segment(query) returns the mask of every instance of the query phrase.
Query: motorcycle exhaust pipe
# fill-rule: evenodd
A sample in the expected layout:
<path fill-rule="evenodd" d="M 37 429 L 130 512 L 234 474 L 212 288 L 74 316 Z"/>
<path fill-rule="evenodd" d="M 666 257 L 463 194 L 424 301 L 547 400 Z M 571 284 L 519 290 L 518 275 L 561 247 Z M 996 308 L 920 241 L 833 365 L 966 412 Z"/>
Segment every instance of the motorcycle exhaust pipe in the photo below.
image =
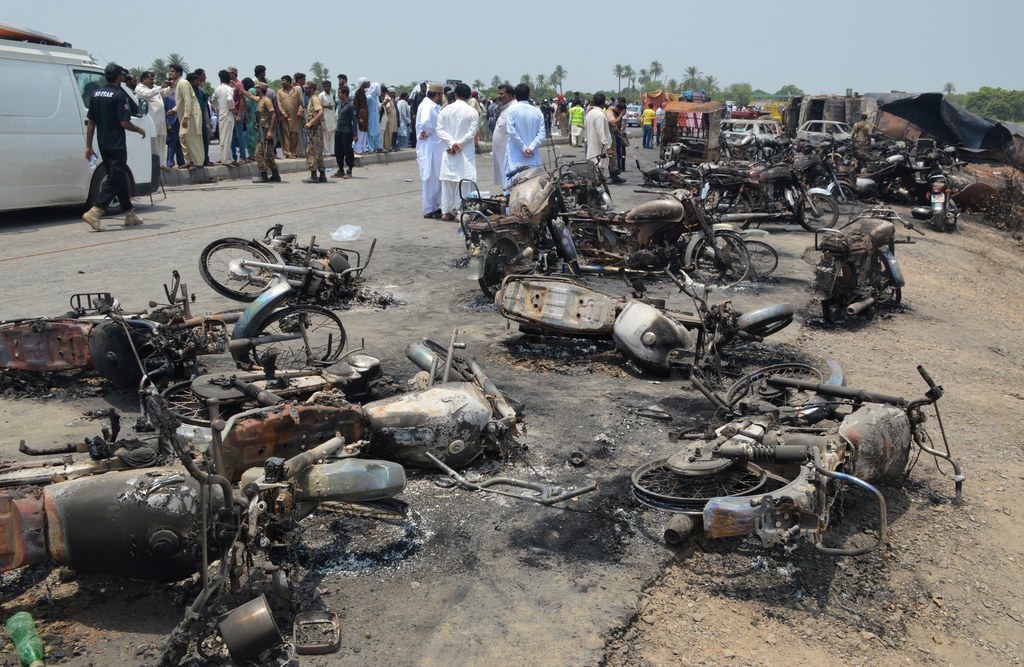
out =
<path fill-rule="evenodd" d="M 721 222 L 743 222 L 753 220 L 764 220 L 775 219 L 785 217 L 781 214 L 776 214 L 762 212 L 758 213 L 730 213 L 722 214 L 719 218 Z"/>
<path fill-rule="evenodd" d="M 868 298 L 854 303 L 847 307 L 847 316 L 855 316 L 862 313 L 875 304 L 875 300 L 872 296 Z"/>

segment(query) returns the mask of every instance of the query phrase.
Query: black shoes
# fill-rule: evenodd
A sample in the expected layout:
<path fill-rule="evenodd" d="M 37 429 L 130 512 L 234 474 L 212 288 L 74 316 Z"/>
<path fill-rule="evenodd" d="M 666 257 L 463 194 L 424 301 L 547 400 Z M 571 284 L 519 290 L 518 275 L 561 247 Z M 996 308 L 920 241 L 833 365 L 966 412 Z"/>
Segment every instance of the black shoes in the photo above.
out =
<path fill-rule="evenodd" d="M 265 173 L 261 173 L 258 178 L 252 180 L 253 183 L 262 184 L 268 183 L 272 182 Z"/>
<path fill-rule="evenodd" d="M 442 215 L 441 208 L 434 211 L 423 216 L 426 219 L 441 219 Z"/>

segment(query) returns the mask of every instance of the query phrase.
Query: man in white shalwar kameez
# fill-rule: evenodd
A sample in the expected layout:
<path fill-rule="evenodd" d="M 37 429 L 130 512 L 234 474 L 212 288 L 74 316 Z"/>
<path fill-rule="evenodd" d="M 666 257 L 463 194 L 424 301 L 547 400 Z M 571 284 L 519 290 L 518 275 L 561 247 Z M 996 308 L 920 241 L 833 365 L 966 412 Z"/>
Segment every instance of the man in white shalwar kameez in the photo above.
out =
<path fill-rule="evenodd" d="M 156 138 L 158 150 L 162 155 L 166 152 L 167 134 L 167 122 L 165 112 L 164 98 L 172 92 L 172 88 L 158 88 L 155 84 L 155 74 L 151 71 L 146 71 L 141 75 L 139 83 L 134 92 L 139 100 L 146 100 L 148 104 L 148 114 L 154 122 L 156 129 Z M 161 159 L 161 169 L 168 170 Z"/>
<path fill-rule="evenodd" d="M 441 198 L 439 177 L 442 157 L 444 153 L 444 145 L 436 134 L 437 121 L 440 110 L 439 103 L 442 92 L 441 84 L 432 84 L 428 86 L 427 95 L 420 104 L 417 110 L 415 128 L 418 139 L 416 147 L 418 165 L 422 183 L 422 205 L 424 218 L 441 218 L 440 206 Z"/>
<path fill-rule="evenodd" d="M 605 97 L 603 93 L 596 93 L 593 98 L 592 105 L 584 117 L 584 128 L 586 144 L 586 159 L 595 162 L 606 179 L 608 175 L 609 156 L 614 154 L 609 124 L 607 117 L 604 111 Z"/>
<path fill-rule="evenodd" d="M 508 145 L 505 156 L 503 189 L 507 189 L 510 182 L 509 173 L 523 166 L 542 166 L 542 160 L 538 150 L 546 135 L 544 118 L 541 110 L 529 104 L 530 87 L 526 84 L 520 83 L 514 89 L 516 103 L 507 109 L 502 115 L 507 115 Z"/>
<path fill-rule="evenodd" d="M 492 136 L 492 173 L 494 186 L 503 189 L 504 185 L 504 174 L 503 169 L 508 142 L 507 119 L 504 112 L 515 103 L 511 85 L 501 84 L 498 88 L 498 101 L 497 118 Z"/>
<path fill-rule="evenodd" d="M 456 99 L 441 110 L 438 116 L 436 132 L 446 151 L 442 156 L 440 173 L 442 221 L 450 221 L 456 218 L 461 202 L 459 191 L 459 183 L 463 178 L 476 182 L 475 139 L 480 123 L 479 111 L 468 104 L 471 94 L 470 87 L 462 82 L 455 86 L 454 92 Z"/>

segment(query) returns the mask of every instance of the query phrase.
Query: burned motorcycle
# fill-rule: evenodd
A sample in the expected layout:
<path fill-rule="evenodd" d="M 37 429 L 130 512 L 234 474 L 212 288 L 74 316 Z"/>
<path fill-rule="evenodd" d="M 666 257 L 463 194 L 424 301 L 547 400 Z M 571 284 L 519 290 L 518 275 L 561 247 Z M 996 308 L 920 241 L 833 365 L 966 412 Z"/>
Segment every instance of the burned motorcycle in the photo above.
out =
<path fill-rule="evenodd" d="M 945 174 L 940 172 L 932 174 L 929 178 L 930 189 L 926 196 L 929 201 L 929 206 L 919 206 L 912 208 L 911 213 L 915 219 L 929 222 L 934 230 L 941 233 L 954 230 L 958 221 L 959 209 L 953 198 L 953 191 L 948 186 L 948 180 Z"/>
<path fill-rule="evenodd" d="M 231 237 L 218 239 L 204 248 L 199 259 L 200 274 L 205 282 L 219 294 L 238 301 L 251 301 L 270 288 L 275 281 L 285 281 L 294 289 L 289 298 L 300 303 L 310 303 L 335 308 L 346 303 L 354 296 L 355 283 L 370 262 L 377 239 L 372 241 L 364 263 L 358 250 L 336 247 L 325 248 L 316 244 L 316 236 L 312 237 L 307 245 L 298 245 L 295 234 L 284 234 L 282 225 L 278 224 L 266 231 L 264 238 L 260 240 Z"/>
<path fill-rule="evenodd" d="M 710 538 L 757 535 L 765 548 L 780 544 L 792 548 L 799 539 L 810 542 L 822 553 L 839 556 L 855 556 L 870 552 L 885 541 L 888 522 L 885 499 L 876 486 L 907 474 L 915 463 L 914 450 L 951 463 L 956 501 L 960 501 L 964 476 L 947 443 L 937 404 L 944 392 L 919 365 L 918 370 L 929 388 L 922 398 L 912 399 L 770 374 L 762 379 L 772 389 L 817 394 L 830 402 L 850 406 L 837 422 L 822 422 L 816 427 L 792 426 L 777 411 L 736 419 L 708 433 L 685 433 L 686 445 L 674 455 L 639 466 L 632 475 L 634 497 L 645 506 L 677 514 L 666 527 L 665 538 L 670 543 L 680 543 L 699 525 Z M 830 527 L 832 510 L 847 484 L 871 494 L 878 506 L 877 539 L 867 546 L 847 548 L 826 546 L 822 541 Z M 932 406 L 943 445 L 937 447 L 925 427 L 927 407 Z"/>
<path fill-rule="evenodd" d="M 601 292 L 571 279 L 549 276 L 509 276 L 504 280 L 498 300 L 499 310 L 507 320 L 517 322 L 524 333 L 533 334 L 610 339 L 643 371 L 664 375 L 674 368 L 716 362 L 722 348 L 747 342 L 760 341 L 786 327 L 793 320 L 793 307 L 786 302 L 744 313 L 734 309 L 729 301 L 710 307 L 690 277 L 683 272 L 680 277 L 668 272 L 680 289 L 693 300 L 697 313 L 676 312 L 665 309 L 663 301 L 652 299 L 628 300 Z"/>
<path fill-rule="evenodd" d="M 241 313 L 227 313 L 205 316 L 192 316 L 190 294 L 175 270 L 171 287 L 164 285 L 167 305 L 150 302 L 150 312 L 126 313 L 110 293 L 78 293 L 70 298 L 72 310 L 62 317 L 21 319 L 0 323 L 0 368 L 25 372 L 50 372 L 92 368 L 102 376 L 123 387 L 137 387 L 144 377 L 159 383 L 195 374 L 197 367 L 197 356 L 222 353 L 228 349 L 227 326 L 241 318 Z"/>
<path fill-rule="evenodd" d="M 900 303 L 905 280 L 894 254 L 896 244 L 914 243 L 909 239 L 896 239 L 894 223 L 899 222 L 909 229 L 914 229 L 912 223 L 904 221 L 891 209 L 875 208 L 869 209 L 840 228 L 819 230 L 815 235 L 815 250 L 821 251 L 822 256 L 815 269 L 813 284 L 815 291 L 821 294 L 822 313 L 826 322 L 837 323 L 866 312 L 875 305 L 892 307 Z"/>
<path fill-rule="evenodd" d="M 701 169 L 704 182 L 700 192 L 700 200 L 707 211 L 716 215 L 723 222 L 739 223 L 746 227 L 753 223 L 794 220 L 808 231 L 831 227 L 838 222 L 839 206 L 826 188 L 808 187 L 807 182 L 816 178 L 822 167 L 820 158 L 812 157 L 791 164 L 745 166 L 705 165 Z"/>

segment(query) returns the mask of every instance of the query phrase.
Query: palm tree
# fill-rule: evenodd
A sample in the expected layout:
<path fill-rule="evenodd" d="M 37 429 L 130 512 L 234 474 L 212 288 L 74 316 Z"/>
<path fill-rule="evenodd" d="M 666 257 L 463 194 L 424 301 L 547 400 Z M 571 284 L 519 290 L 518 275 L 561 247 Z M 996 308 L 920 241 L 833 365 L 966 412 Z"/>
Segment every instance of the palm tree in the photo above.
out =
<path fill-rule="evenodd" d="M 547 76 L 543 74 L 538 74 L 535 78 L 535 91 L 539 91 L 545 87 L 547 80 Z"/>
<path fill-rule="evenodd" d="M 484 89 L 485 85 L 483 81 L 479 79 L 473 80 L 472 87 L 473 89 L 479 91 Z"/>
<path fill-rule="evenodd" d="M 619 64 L 615 64 L 613 68 L 613 75 L 617 77 L 618 83 L 618 90 L 620 93 L 622 88 L 621 83 L 621 79 L 625 77 L 625 67 Z"/>
<path fill-rule="evenodd" d="M 184 70 L 190 70 L 188 65 L 183 59 L 183 55 L 176 53 L 170 53 L 167 58 L 167 66 L 176 65 L 180 66 Z"/>
<path fill-rule="evenodd" d="M 558 87 L 559 94 L 563 94 L 563 87 L 562 85 L 565 78 L 567 78 L 568 73 L 561 65 L 557 65 L 549 78 L 551 84 Z"/>
<path fill-rule="evenodd" d="M 314 80 L 317 81 L 323 81 L 329 78 L 329 69 L 320 62 L 316 61 L 309 67 Z"/>
<path fill-rule="evenodd" d="M 679 86 L 679 82 L 674 78 L 670 78 L 666 85 L 669 92 L 674 93 L 678 92 Z"/>
<path fill-rule="evenodd" d="M 652 80 L 653 79 L 658 79 L 660 75 L 664 73 L 664 69 L 661 63 L 655 60 L 651 62 L 647 69 Z"/>
<path fill-rule="evenodd" d="M 706 75 L 698 82 L 700 86 L 702 86 L 708 99 L 713 99 L 720 91 L 719 80 L 713 75 Z"/>
<path fill-rule="evenodd" d="M 520 77 L 520 82 L 529 85 L 531 82 L 531 77 L 529 74 L 525 74 Z"/>
<path fill-rule="evenodd" d="M 640 69 L 639 73 L 638 80 L 641 85 L 642 86 L 648 82 L 651 78 L 649 73 L 647 69 Z"/>
<path fill-rule="evenodd" d="M 497 75 L 493 75 L 491 82 L 491 88 L 496 89 L 503 83 L 503 79 Z"/>
<path fill-rule="evenodd" d="M 142 74 L 145 70 L 140 67 L 131 67 L 128 68 L 131 75 L 138 80 L 142 78 Z"/>
<path fill-rule="evenodd" d="M 947 82 L 943 87 L 943 92 L 948 95 L 956 92 L 956 86 L 951 82 Z"/>
<path fill-rule="evenodd" d="M 636 73 L 630 65 L 626 65 L 623 70 L 623 77 L 626 78 L 630 88 L 634 87 L 634 81 L 636 77 Z"/>
<path fill-rule="evenodd" d="M 699 87 L 701 84 L 702 73 L 697 66 L 690 66 L 685 69 L 685 77 L 682 84 L 683 88 L 687 90 L 692 90 Z"/>
<path fill-rule="evenodd" d="M 168 79 L 167 64 L 165 60 L 161 58 L 157 58 L 151 63 L 150 68 L 154 73 L 155 82 L 159 84 Z"/>

